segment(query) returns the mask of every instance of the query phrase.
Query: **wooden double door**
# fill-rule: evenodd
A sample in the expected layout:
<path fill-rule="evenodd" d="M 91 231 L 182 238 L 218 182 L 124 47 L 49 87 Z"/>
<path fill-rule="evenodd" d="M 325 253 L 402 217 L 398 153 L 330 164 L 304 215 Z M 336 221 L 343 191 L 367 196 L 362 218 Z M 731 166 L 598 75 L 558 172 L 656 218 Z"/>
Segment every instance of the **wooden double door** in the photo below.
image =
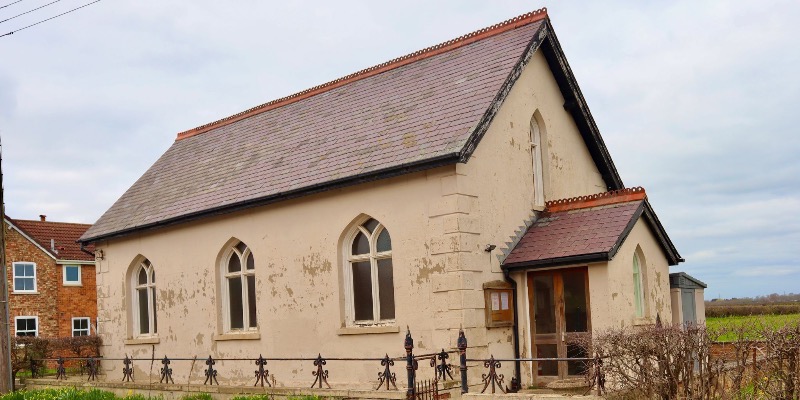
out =
<path fill-rule="evenodd" d="M 587 267 L 580 267 L 534 272 L 530 272 L 527 277 L 533 352 L 535 358 L 581 358 L 588 356 L 577 343 L 577 337 L 591 331 L 591 320 L 589 304 L 589 288 Z M 534 370 L 538 380 L 560 379 L 583 375 L 585 371 L 585 363 L 581 361 L 534 361 Z"/>

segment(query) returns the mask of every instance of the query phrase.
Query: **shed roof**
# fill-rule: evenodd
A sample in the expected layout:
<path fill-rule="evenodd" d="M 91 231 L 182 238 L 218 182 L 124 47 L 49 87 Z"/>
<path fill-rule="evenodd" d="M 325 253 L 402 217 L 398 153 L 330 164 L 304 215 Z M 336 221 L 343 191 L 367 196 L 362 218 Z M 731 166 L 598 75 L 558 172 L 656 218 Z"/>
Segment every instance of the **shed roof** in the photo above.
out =
<path fill-rule="evenodd" d="M 525 64 L 541 45 L 565 98 L 594 160 L 610 188 L 622 188 L 622 183 L 587 108 L 554 35 L 544 8 L 278 100 L 267 103 L 212 123 L 182 133 L 168 150 L 79 240 L 89 242 L 165 225 L 260 205 L 340 187 L 460 162 L 466 162 Z"/>
<path fill-rule="evenodd" d="M 670 288 L 704 289 L 707 288 L 707 284 L 703 282 L 684 272 L 678 272 L 669 274 Z"/>
<path fill-rule="evenodd" d="M 91 225 L 86 224 L 31 220 L 24 220 L 7 218 L 8 222 L 32 240 L 41 248 L 57 260 L 91 261 L 95 261 L 94 256 L 81 250 L 81 246 L 77 241 L 87 230 Z M 89 245 L 85 249 L 90 252 L 94 250 L 93 246 Z M 51 248 L 51 239 L 53 245 Z"/>
<path fill-rule="evenodd" d="M 671 266 L 682 260 L 649 206 L 644 188 L 633 188 L 568 199 L 548 202 L 545 210 L 541 215 L 528 229 L 503 262 L 503 268 L 536 268 L 587 262 L 607 261 L 612 259 L 639 218 L 643 216 L 651 227 Z"/>

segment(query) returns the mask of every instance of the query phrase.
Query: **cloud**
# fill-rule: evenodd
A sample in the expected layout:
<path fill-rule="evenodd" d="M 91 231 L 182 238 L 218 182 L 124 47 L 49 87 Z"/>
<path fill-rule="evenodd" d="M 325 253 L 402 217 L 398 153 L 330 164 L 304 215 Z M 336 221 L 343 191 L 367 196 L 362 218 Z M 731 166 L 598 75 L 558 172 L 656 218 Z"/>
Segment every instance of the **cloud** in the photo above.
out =
<path fill-rule="evenodd" d="M 476 0 L 410 1 L 403 7 L 368 1 L 219 2 L 215 1 L 122 0 L 98 3 L 64 17 L 0 39 L 0 53 L 7 55 L 0 64 L 0 132 L 2 136 L 7 209 L 12 216 L 93 222 L 169 147 L 177 133 L 526 12 L 538 6 L 523 0 L 485 2 Z M 791 270 L 800 258 L 800 177 L 800 138 L 792 105 L 800 103 L 800 80 L 795 71 L 800 55 L 795 42 L 800 33 L 800 3 L 784 0 L 760 2 L 694 1 L 658 2 L 557 2 L 547 5 L 554 28 L 617 167 L 628 186 L 644 185 L 659 217 L 687 262 L 672 270 L 685 270 L 710 284 L 708 292 L 729 297 L 792 289 L 793 283 L 774 272 Z M 15 20 L 7 29 L 24 26 L 45 16 L 35 12 Z M 75 0 L 64 0 L 50 7 L 53 15 L 82 4 Z M 752 277 L 748 285 L 741 285 L 742 276 Z"/>

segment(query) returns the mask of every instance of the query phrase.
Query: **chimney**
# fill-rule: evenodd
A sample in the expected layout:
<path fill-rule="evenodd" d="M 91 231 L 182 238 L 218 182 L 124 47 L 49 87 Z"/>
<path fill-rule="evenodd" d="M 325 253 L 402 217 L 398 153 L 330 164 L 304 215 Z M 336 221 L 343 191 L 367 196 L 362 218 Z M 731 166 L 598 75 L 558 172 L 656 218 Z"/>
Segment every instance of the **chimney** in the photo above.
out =
<path fill-rule="evenodd" d="M 40 219 L 41 222 L 45 222 L 46 220 L 46 215 L 42 214 L 43 215 L 39 215 Z"/>

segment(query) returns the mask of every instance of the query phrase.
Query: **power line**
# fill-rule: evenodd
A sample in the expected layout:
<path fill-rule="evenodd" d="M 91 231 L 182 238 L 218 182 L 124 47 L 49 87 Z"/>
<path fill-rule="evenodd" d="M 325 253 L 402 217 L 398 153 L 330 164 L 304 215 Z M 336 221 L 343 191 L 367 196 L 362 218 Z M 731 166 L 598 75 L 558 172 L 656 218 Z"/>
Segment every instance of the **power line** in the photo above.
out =
<path fill-rule="evenodd" d="M 34 26 L 42 23 L 59 17 L 70 13 L 77 10 L 98 2 L 102 0 L 96 0 L 91 2 L 75 8 L 65 12 L 49 18 L 40 21 L 35 23 L 1 35 L 0 36 L 1 37 L 7 36 Z"/>
<path fill-rule="evenodd" d="M 33 9 L 19 14 L 1 21 L 0 22 L 1 23 L 5 22 L 18 17 L 29 13 L 48 6 L 58 2 L 61 0 L 56 0 L 52 2 Z"/>
<path fill-rule="evenodd" d="M 7 4 L 3 6 L 0 6 L 0 9 L 5 8 L 9 6 L 20 2 L 24 0 L 18 0 L 16 1 L 15 1 L 11 3 Z"/>

